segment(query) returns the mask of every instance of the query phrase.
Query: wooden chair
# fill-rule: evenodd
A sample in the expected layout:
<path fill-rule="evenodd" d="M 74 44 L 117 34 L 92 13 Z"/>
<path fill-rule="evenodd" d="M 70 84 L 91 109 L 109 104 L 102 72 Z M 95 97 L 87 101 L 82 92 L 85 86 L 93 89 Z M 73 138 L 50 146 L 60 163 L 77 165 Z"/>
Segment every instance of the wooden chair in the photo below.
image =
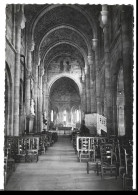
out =
<path fill-rule="evenodd" d="M 122 148 L 122 144 L 121 146 L 119 142 L 118 141 L 118 145 L 119 157 L 119 176 L 123 181 L 123 177 L 125 176 L 123 176 L 125 172 L 125 151 L 123 147 Z"/>
<path fill-rule="evenodd" d="M 96 137 L 94 138 L 95 144 L 95 153 L 96 165 L 96 169 L 97 177 L 101 172 L 101 158 L 100 145 L 103 144 L 108 143 L 108 138 L 106 137 Z"/>
<path fill-rule="evenodd" d="M 27 145 L 29 141 L 30 140 L 24 139 L 25 138 L 21 136 L 18 140 L 18 153 L 16 155 L 16 160 L 15 158 L 17 164 L 18 163 L 25 163 L 26 154 L 27 146 Z"/>
<path fill-rule="evenodd" d="M 87 172 L 89 175 L 89 170 L 92 170 L 97 173 L 98 176 L 101 171 L 101 161 L 100 148 L 100 144 L 106 143 L 108 139 L 106 138 L 108 137 L 93 137 L 91 138 L 90 139 L 90 149 L 92 156 L 91 160 L 87 162 Z"/>
<path fill-rule="evenodd" d="M 13 172 L 15 171 L 15 161 L 12 157 L 11 159 L 10 150 L 10 148 L 5 148 L 4 159 L 4 185 L 6 185 L 6 184 L 8 180 L 8 179 L 12 173 Z"/>
<path fill-rule="evenodd" d="M 132 190 L 133 180 L 132 176 L 133 174 L 133 158 L 132 151 L 128 152 L 127 149 L 124 148 L 125 156 L 125 173 L 123 175 L 123 188 L 126 192 L 128 189 L 128 191 Z"/>
<path fill-rule="evenodd" d="M 80 140 L 80 147 L 78 155 L 80 162 L 83 160 L 81 159 L 86 160 L 88 161 L 90 158 L 90 148 L 89 143 L 90 145 L 89 138 L 87 137 L 81 137 Z"/>
<path fill-rule="evenodd" d="M 25 161 L 28 162 L 37 162 L 38 160 L 38 151 L 36 149 L 32 150 L 34 149 L 30 150 L 27 150 L 26 159 Z"/>
<path fill-rule="evenodd" d="M 87 174 L 89 174 L 89 171 L 92 170 L 96 172 L 96 143 L 94 137 L 90 137 L 90 161 L 87 162 Z"/>
<path fill-rule="evenodd" d="M 75 132 L 73 132 L 72 135 L 72 142 L 75 153 L 76 155 L 77 153 L 77 136 L 79 136 L 79 132 L 77 131 Z"/>
<path fill-rule="evenodd" d="M 105 143 L 100 145 L 101 161 L 101 178 L 103 178 L 104 174 L 108 171 L 110 171 L 112 177 L 112 173 L 113 171 L 115 172 L 115 176 L 117 180 L 117 170 L 116 161 L 117 163 L 116 155 L 113 151 L 113 145 L 108 143 Z"/>

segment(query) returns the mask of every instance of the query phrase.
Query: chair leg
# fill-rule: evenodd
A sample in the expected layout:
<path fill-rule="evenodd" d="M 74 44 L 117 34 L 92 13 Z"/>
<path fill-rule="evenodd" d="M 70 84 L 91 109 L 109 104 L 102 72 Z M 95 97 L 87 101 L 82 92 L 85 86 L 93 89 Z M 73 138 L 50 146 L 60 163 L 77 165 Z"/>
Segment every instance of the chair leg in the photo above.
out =
<path fill-rule="evenodd" d="M 96 165 L 97 176 L 99 176 L 99 167 L 97 162 Z"/>
<path fill-rule="evenodd" d="M 79 157 L 80 163 L 81 161 L 81 155 L 80 153 Z"/>
<path fill-rule="evenodd" d="M 103 173 L 104 171 L 101 165 L 101 179 L 103 179 Z"/>
<path fill-rule="evenodd" d="M 87 174 L 89 174 L 89 162 L 87 162 Z"/>
<path fill-rule="evenodd" d="M 118 172 L 117 174 L 117 169 L 115 170 L 116 172 L 116 178 L 117 180 Z"/>
<path fill-rule="evenodd" d="M 111 178 L 112 176 L 112 168 L 111 170 Z"/>

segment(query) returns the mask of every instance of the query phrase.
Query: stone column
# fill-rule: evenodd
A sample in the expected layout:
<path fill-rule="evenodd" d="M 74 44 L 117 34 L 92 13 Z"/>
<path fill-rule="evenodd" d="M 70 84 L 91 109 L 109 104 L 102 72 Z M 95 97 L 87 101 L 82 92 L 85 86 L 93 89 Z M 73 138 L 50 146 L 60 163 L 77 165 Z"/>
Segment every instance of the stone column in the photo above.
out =
<path fill-rule="evenodd" d="M 43 112 L 47 111 L 46 110 L 46 98 L 45 100 L 46 93 L 47 81 L 47 77 L 45 73 L 44 72 L 43 79 Z"/>
<path fill-rule="evenodd" d="M 43 104 L 42 108 L 43 110 L 42 111 L 44 119 L 48 120 L 47 113 L 48 115 L 47 104 L 47 100 L 48 102 L 47 95 L 47 75 L 48 74 L 44 73 L 43 80 Z M 47 124 L 46 126 L 43 122 L 43 129 L 47 130 L 45 129 L 47 129 Z"/>
<path fill-rule="evenodd" d="M 42 105 L 43 101 L 42 86 L 42 77 L 44 74 L 44 68 L 42 64 L 40 65 L 39 78 L 39 119 L 40 117 L 39 123 L 40 121 L 39 128 L 40 128 L 39 131 L 41 132 L 43 129 L 43 114 L 42 110 L 43 112 Z"/>
<path fill-rule="evenodd" d="M 129 6 L 123 5 L 122 7 L 121 18 L 122 36 L 122 48 L 123 62 L 124 80 L 124 87 L 125 103 L 124 107 L 125 119 L 125 124 L 126 136 L 130 138 L 132 137 L 133 133 L 133 49 L 131 46 L 132 42 L 130 45 L 130 28 L 129 26 L 131 21 L 130 20 L 132 16 L 133 11 L 131 7 Z"/>
<path fill-rule="evenodd" d="M 14 83 L 14 108 L 13 125 L 13 134 L 14 136 L 18 136 L 19 134 L 19 104 L 20 98 L 19 100 L 20 94 L 20 56 L 21 40 L 21 28 L 22 30 L 25 26 L 25 19 L 23 11 L 23 7 L 21 5 L 20 10 L 17 11 L 19 12 L 16 12 L 16 40 L 15 47 L 16 51 L 15 62 L 15 66 Z"/>
<path fill-rule="evenodd" d="M 114 135 L 118 136 L 118 132 L 117 121 L 117 76 L 115 73 L 112 78 L 112 93 L 113 97 L 112 101 L 113 107 L 113 131 Z"/>
<path fill-rule="evenodd" d="M 95 53 L 95 71 L 96 79 L 95 77 L 96 81 L 96 87 L 95 85 L 96 89 L 96 101 L 97 107 L 96 105 L 97 109 L 97 113 L 99 114 L 103 114 L 101 112 L 102 110 L 101 105 L 100 90 L 100 82 L 99 67 L 99 59 L 98 44 L 98 39 L 92 39 L 92 47 Z"/>
<path fill-rule="evenodd" d="M 81 102 L 81 120 L 83 120 L 85 115 L 86 107 L 86 100 L 85 87 L 85 74 L 84 69 L 82 69 L 81 78 L 80 78 L 82 86 Z"/>
<path fill-rule="evenodd" d="M 49 115 L 49 96 L 50 95 L 46 94 L 45 98 L 46 112 L 47 124 L 47 128 L 49 125 L 49 118 L 50 120 Z"/>
<path fill-rule="evenodd" d="M 34 127 L 34 132 L 37 132 L 38 131 L 37 126 L 38 121 L 37 120 L 37 113 L 38 111 L 37 106 L 38 92 L 38 67 L 40 62 L 39 59 L 36 61 L 35 62 L 35 72 L 34 81 L 35 79 L 34 88 L 34 93 L 35 107 L 35 114 L 36 112 L 35 116 Z"/>
<path fill-rule="evenodd" d="M 90 113 L 91 109 L 90 93 L 90 67 L 87 61 L 87 64 L 85 68 L 85 82 L 86 86 L 85 84 L 86 96 L 86 113 Z"/>
<path fill-rule="evenodd" d="M 34 49 L 34 42 L 32 40 L 32 38 L 30 42 L 28 42 L 27 48 L 28 46 L 27 51 L 28 49 L 27 54 L 27 59 L 26 74 L 26 86 L 25 91 L 26 89 L 25 94 L 25 98 L 26 110 L 26 114 L 27 116 L 30 115 L 30 109 L 31 93 L 31 82 L 30 78 L 31 80 L 32 65 L 32 52 Z"/>
<path fill-rule="evenodd" d="M 109 27 L 108 16 L 107 5 L 102 5 L 101 18 L 102 25 L 103 29 L 104 37 L 104 54 L 105 70 L 105 97 L 104 104 L 105 102 L 104 109 L 104 114 L 107 119 L 107 131 L 108 137 L 111 133 L 112 135 L 112 103 L 111 88 L 110 69 L 110 59 L 109 42 Z"/>
<path fill-rule="evenodd" d="M 88 62 L 90 69 L 90 95 L 89 93 L 90 97 L 90 111 L 91 113 L 95 113 L 96 111 L 96 107 L 95 103 L 96 105 L 95 98 L 95 85 L 94 87 L 95 83 L 95 70 L 94 59 L 94 55 L 91 51 L 91 55 L 88 56 Z"/>

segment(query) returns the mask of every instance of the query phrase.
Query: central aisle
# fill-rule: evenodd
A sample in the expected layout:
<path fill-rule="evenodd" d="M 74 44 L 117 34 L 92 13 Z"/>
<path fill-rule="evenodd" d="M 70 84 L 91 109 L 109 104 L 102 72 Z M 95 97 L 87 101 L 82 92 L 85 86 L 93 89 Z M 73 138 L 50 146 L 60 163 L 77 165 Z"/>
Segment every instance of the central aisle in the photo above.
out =
<path fill-rule="evenodd" d="M 86 169 L 86 162 L 81 163 L 77 161 L 77 156 L 74 151 L 72 144 L 69 138 L 70 137 L 60 136 L 57 142 L 53 146 L 48 148 L 45 155 L 39 156 L 39 161 L 36 163 L 21 163 L 17 165 L 16 170 L 13 174 L 9 179 L 8 183 L 5 190 L 42 190 L 48 190 L 52 191 L 53 190 L 57 191 L 64 190 L 116 190 L 122 190 L 121 182 L 118 178 L 116 181 L 114 177 L 101 180 L 101 177 L 96 175 L 94 172 L 90 171 L 90 174 L 87 174 Z"/>

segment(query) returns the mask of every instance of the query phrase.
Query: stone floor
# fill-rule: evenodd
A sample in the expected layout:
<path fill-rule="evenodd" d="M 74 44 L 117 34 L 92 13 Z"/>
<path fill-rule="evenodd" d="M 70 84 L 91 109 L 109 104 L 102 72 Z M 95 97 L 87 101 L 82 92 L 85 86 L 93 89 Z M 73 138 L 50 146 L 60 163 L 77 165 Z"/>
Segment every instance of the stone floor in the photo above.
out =
<path fill-rule="evenodd" d="M 86 169 L 86 162 L 78 162 L 77 157 L 75 153 L 70 140 L 69 137 L 61 136 L 58 140 L 53 146 L 48 148 L 45 155 L 39 156 L 39 161 L 36 163 L 24 163 L 16 164 L 16 171 L 11 175 L 5 188 L 6 191 L 23 191 L 27 190 L 28 191 L 32 190 L 39 191 L 89 191 L 122 191 L 122 184 L 119 178 L 116 181 L 115 177 L 105 176 L 104 180 L 99 176 L 97 176 L 92 170 L 88 175 Z"/>

